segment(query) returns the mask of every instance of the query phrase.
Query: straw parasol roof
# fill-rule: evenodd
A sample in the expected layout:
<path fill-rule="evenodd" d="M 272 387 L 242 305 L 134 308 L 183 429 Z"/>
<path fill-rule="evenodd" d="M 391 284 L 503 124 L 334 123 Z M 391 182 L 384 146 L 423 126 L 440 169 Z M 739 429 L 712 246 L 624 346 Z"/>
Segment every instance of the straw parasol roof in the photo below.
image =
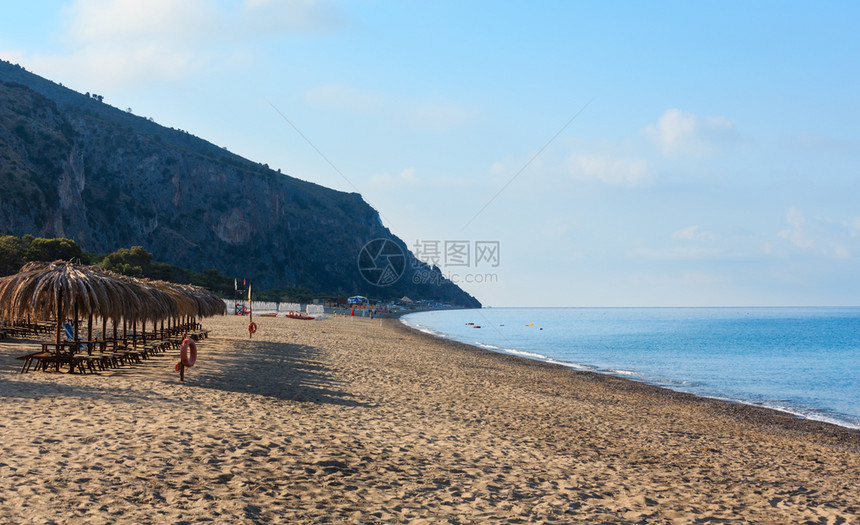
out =
<path fill-rule="evenodd" d="M 194 317 L 209 317 L 217 315 L 223 315 L 226 311 L 226 306 L 224 301 L 204 288 L 198 286 L 178 284 L 162 281 L 152 281 L 146 280 L 145 283 L 166 293 L 172 297 L 176 303 L 179 311 L 179 315 L 186 315 Z"/>
<path fill-rule="evenodd" d="M 224 301 L 204 288 L 193 285 L 173 285 L 178 287 L 190 298 L 195 302 L 195 311 L 194 316 L 205 317 L 209 317 L 217 315 L 223 315 L 226 311 L 226 305 Z"/>
<path fill-rule="evenodd" d="M 124 283 L 136 294 L 139 300 L 139 310 L 126 318 L 131 321 L 148 320 L 155 321 L 179 315 L 178 306 L 173 297 L 164 291 L 150 285 L 146 280 L 134 278 L 102 269 L 103 274 Z"/>
<path fill-rule="evenodd" d="M 143 279 L 144 283 L 168 295 L 174 303 L 176 308 L 176 315 L 183 316 L 194 316 L 196 309 L 196 302 L 184 292 L 180 285 L 163 281 Z"/>
<path fill-rule="evenodd" d="M 19 273 L 0 280 L 0 317 L 9 320 L 28 316 L 45 319 L 76 308 L 79 314 L 87 315 L 91 314 L 108 318 L 137 318 L 146 313 L 146 308 L 153 306 L 143 302 L 139 290 L 124 282 L 107 275 L 101 268 L 62 261 L 49 262 L 32 262 L 25 265 Z"/>
<path fill-rule="evenodd" d="M 86 316 L 92 314 L 106 319 L 135 321 L 164 319 L 181 315 L 207 317 L 225 313 L 226 307 L 222 300 L 202 287 L 138 279 L 117 274 L 94 266 L 84 265 L 63 261 L 49 262 L 32 262 L 25 265 L 18 274 L 0 278 L 0 319 L 11 320 L 29 316 L 45 319 L 55 316 L 59 318 L 75 309 L 79 315 Z"/>

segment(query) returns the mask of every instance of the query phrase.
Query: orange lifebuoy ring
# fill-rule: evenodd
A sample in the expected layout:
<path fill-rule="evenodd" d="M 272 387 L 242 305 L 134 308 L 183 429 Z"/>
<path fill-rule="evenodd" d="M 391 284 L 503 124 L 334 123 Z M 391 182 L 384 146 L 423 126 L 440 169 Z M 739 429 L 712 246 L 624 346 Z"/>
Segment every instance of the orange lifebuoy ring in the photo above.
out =
<path fill-rule="evenodd" d="M 183 340 L 180 350 L 180 355 L 181 363 L 187 367 L 191 367 L 195 364 L 197 357 L 197 347 L 196 343 L 193 339 L 187 338 Z"/>
<path fill-rule="evenodd" d="M 254 334 L 257 330 L 257 325 L 252 321 L 249 323 L 248 330 L 250 334 Z"/>

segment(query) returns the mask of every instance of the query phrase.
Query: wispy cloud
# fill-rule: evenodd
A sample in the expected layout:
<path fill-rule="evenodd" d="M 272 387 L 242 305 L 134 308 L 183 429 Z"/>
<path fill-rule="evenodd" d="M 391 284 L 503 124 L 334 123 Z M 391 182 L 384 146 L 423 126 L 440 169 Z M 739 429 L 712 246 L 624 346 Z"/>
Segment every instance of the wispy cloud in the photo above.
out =
<path fill-rule="evenodd" d="M 244 46 L 271 35 L 313 31 L 337 27 L 339 23 L 338 11 L 327 3 L 304 0 L 281 1 L 249 0 L 240 5 L 227 5 L 199 0 L 74 0 L 62 10 L 63 30 L 57 38 L 65 44 L 63 52 L 52 54 L 11 53 L 24 65 L 53 77 L 75 79 L 102 86 L 123 85 L 144 82 L 175 82 L 200 69 L 237 66 L 237 57 L 245 56 Z"/>
<path fill-rule="evenodd" d="M 408 167 L 400 172 L 399 174 L 393 175 L 387 172 L 373 175 L 370 180 L 372 185 L 378 187 L 390 188 L 391 187 L 414 186 L 418 184 L 420 180 L 416 175 L 416 169 L 413 167 Z"/>
<path fill-rule="evenodd" d="M 459 192 L 465 188 L 474 187 L 477 182 L 473 179 L 441 174 L 437 172 L 419 172 L 418 168 L 411 166 L 397 172 L 382 172 L 371 175 L 369 179 L 372 187 L 376 190 L 389 190 L 396 192 L 402 189 L 417 190 L 424 192 L 442 192 L 443 198 L 452 199 L 457 197 L 450 192 Z M 429 194 L 421 193 L 426 197 L 430 198 Z"/>
<path fill-rule="evenodd" d="M 686 156 L 699 157 L 709 155 L 728 145 L 740 142 L 741 138 L 734 124 L 724 117 L 700 116 L 677 109 L 669 109 L 660 117 L 658 121 L 645 127 L 644 134 L 655 143 L 665 156 Z"/>
<path fill-rule="evenodd" d="M 849 221 L 838 221 L 822 217 L 807 218 L 803 212 L 796 208 L 792 208 L 785 214 L 789 227 L 778 231 L 776 237 L 783 243 L 766 243 L 765 248 L 765 253 L 780 253 L 784 255 L 793 252 L 828 258 L 845 259 L 851 259 L 853 253 L 859 248 L 857 230 L 859 220 Z"/>
<path fill-rule="evenodd" d="M 786 215 L 786 219 L 791 227 L 778 232 L 777 236 L 782 239 L 787 240 L 795 247 L 805 249 L 815 247 L 814 241 L 808 237 L 806 225 L 806 220 L 804 215 L 799 209 L 791 208 Z"/>
<path fill-rule="evenodd" d="M 595 181 L 614 186 L 638 186 L 647 182 L 652 178 L 648 162 L 641 158 L 615 157 L 608 154 L 600 154 L 581 153 L 569 156 L 566 162 L 568 171 L 575 180 L 586 181 Z"/>
<path fill-rule="evenodd" d="M 698 225 L 693 225 L 674 232 L 671 236 L 673 240 L 691 241 L 696 240 L 710 241 L 715 239 L 716 235 L 710 232 L 700 231 Z"/>
<path fill-rule="evenodd" d="M 698 225 L 692 225 L 673 232 L 669 237 L 649 241 L 650 246 L 644 241 L 640 241 L 640 246 L 629 253 L 633 259 L 663 261 L 719 261 L 743 259 L 744 255 L 738 251 L 740 239 L 727 239 L 709 231 L 702 231 Z"/>

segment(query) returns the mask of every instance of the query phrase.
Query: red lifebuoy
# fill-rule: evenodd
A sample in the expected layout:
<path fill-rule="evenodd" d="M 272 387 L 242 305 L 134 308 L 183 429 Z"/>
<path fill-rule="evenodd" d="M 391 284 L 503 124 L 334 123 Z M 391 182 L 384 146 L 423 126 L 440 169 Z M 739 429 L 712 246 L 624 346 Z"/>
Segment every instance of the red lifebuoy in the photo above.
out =
<path fill-rule="evenodd" d="M 195 364 L 197 357 L 197 347 L 196 343 L 193 339 L 187 338 L 183 340 L 180 350 L 180 355 L 181 363 L 187 367 L 191 367 Z"/>
<path fill-rule="evenodd" d="M 257 325 L 252 321 L 249 323 L 248 330 L 250 334 L 254 334 L 257 330 Z"/>

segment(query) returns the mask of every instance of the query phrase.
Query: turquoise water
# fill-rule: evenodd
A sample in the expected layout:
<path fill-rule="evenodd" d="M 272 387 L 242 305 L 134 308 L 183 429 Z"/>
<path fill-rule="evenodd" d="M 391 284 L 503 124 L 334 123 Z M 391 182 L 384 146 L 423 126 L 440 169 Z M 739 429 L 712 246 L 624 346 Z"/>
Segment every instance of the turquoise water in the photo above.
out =
<path fill-rule="evenodd" d="M 707 397 L 715 397 L 787 411 L 800 416 L 860 429 L 860 307 L 836 307 L 832 308 L 504 308 L 438 311 L 413 314 L 400 318 L 404 324 L 444 337 L 492 350 L 565 365 L 571 368 L 613 374 Z"/>

